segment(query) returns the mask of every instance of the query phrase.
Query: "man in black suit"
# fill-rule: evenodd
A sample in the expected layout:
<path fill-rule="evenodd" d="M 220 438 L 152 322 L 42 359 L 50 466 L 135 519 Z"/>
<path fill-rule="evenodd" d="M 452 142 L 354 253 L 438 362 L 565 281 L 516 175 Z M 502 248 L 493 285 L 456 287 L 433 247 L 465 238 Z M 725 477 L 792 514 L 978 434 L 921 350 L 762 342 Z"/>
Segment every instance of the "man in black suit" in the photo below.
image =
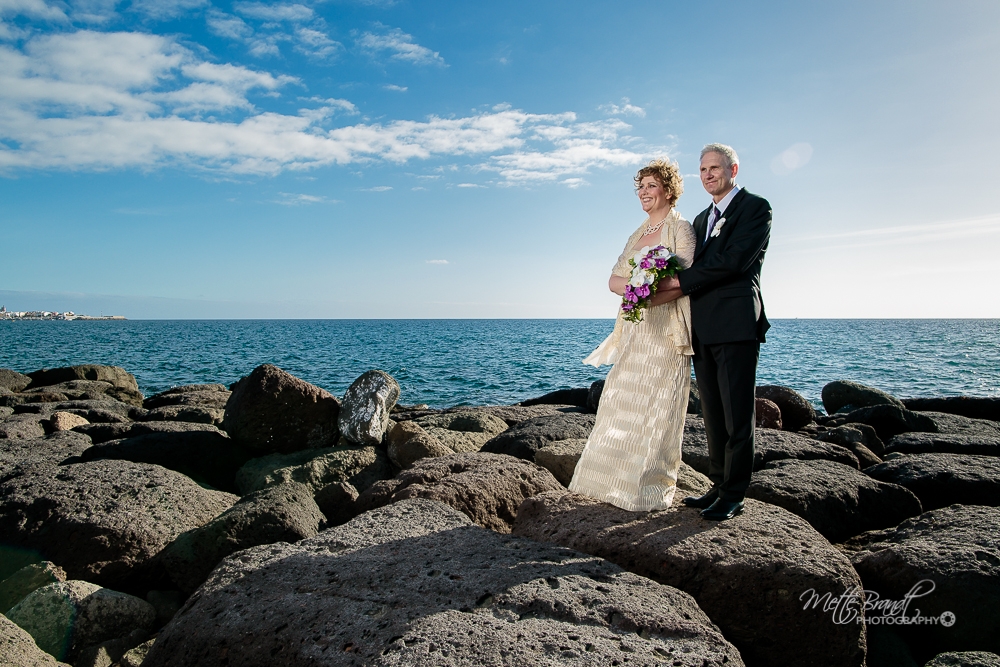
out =
<path fill-rule="evenodd" d="M 714 485 L 706 495 L 683 498 L 683 504 L 701 509 L 702 517 L 713 520 L 729 519 L 742 512 L 745 493 L 751 479 L 754 459 L 755 387 L 759 348 L 770 325 L 765 316 L 760 289 L 760 273 L 769 238 L 772 216 L 769 202 L 742 189 L 735 181 L 739 166 L 738 157 L 730 146 L 709 143 L 701 152 L 700 179 L 714 202 L 696 217 L 693 226 L 698 241 L 692 266 L 658 287 L 658 293 L 666 288 L 676 297 L 690 295 L 696 381 L 699 389 L 710 458 L 709 477 Z"/>

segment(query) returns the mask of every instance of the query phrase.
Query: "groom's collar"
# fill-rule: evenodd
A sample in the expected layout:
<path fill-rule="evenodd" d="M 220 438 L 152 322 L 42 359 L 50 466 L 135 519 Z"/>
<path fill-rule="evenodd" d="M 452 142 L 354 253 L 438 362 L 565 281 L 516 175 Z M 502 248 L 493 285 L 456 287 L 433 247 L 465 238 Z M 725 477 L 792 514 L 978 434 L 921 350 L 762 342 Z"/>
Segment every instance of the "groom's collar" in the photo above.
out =
<path fill-rule="evenodd" d="M 720 212 L 724 215 L 728 207 L 741 189 L 741 186 L 734 184 L 734 186 L 726 196 L 717 204 L 714 203 L 714 199 L 710 206 L 717 206 Z"/>

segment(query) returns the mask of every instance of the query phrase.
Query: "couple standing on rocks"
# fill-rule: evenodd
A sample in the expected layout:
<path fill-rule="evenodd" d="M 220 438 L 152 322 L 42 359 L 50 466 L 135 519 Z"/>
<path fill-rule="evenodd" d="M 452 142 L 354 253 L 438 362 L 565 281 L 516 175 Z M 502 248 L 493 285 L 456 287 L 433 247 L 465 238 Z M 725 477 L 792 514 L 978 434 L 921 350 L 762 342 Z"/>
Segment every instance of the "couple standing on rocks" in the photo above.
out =
<path fill-rule="evenodd" d="M 705 495 L 683 498 L 684 505 L 700 509 L 704 519 L 727 520 L 742 512 L 754 462 L 755 377 L 760 345 L 768 328 L 760 291 L 760 273 L 769 238 L 772 215 L 769 203 L 735 183 L 740 161 L 731 146 L 710 143 L 701 151 L 700 178 L 713 203 L 689 223 L 673 208 L 684 187 L 678 164 L 656 159 L 635 175 L 636 191 L 648 218 L 630 237 L 608 281 L 611 291 L 623 295 L 631 272 L 629 258 L 662 244 L 677 256 L 684 270 L 659 282 L 644 319 L 635 324 L 626 323 L 620 310 L 613 333 L 583 362 L 595 365 L 614 364 L 605 383 L 594 428 L 575 471 L 569 489 L 634 512 L 668 508 L 673 500 L 681 458 L 681 443 L 688 399 L 692 356 L 700 396 L 710 457 L 709 476 L 713 486 Z"/>

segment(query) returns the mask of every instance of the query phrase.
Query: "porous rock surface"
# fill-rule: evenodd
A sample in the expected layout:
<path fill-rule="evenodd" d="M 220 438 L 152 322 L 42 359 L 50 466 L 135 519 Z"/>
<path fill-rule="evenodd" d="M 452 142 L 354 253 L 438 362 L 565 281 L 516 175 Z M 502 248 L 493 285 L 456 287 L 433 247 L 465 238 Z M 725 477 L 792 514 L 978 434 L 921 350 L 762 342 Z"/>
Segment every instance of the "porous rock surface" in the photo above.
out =
<path fill-rule="evenodd" d="M 239 498 L 228 493 L 206 490 L 187 477 L 159 466 L 126 461 L 108 460 L 59 466 L 37 465 L 27 467 L 0 483 L 0 531 L 7 545 L 39 551 L 43 558 L 57 563 L 72 577 L 126 591 L 134 579 L 147 575 L 151 560 L 164 546 L 186 530 L 200 526 L 230 507 Z"/>
<path fill-rule="evenodd" d="M 245 496 L 223 513 L 203 526 L 181 534 L 162 551 L 160 557 L 173 582 L 185 593 L 192 593 L 223 558 L 241 549 L 278 542 L 293 542 L 316 535 L 324 518 L 313 498 L 313 491 L 305 485 L 291 482 L 270 487 Z"/>
<path fill-rule="evenodd" d="M 785 430 L 796 431 L 815 420 L 815 411 L 810 402 L 798 393 L 787 387 L 776 385 L 765 385 L 756 387 L 755 396 L 771 401 L 776 404 L 780 412 L 782 425 Z"/>
<path fill-rule="evenodd" d="M 371 370 L 364 373 L 350 385 L 343 396 L 339 417 L 339 426 L 341 434 L 351 442 L 370 445 L 377 445 L 381 443 L 389 424 L 389 414 L 399 398 L 400 390 L 399 383 L 386 372 L 378 370 Z"/>
<path fill-rule="evenodd" d="M 839 380 L 827 384 L 822 388 L 821 396 L 824 407 L 828 414 L 832 415 L 848 405 L 855 409 L 877 405 L 893 405 L 901 408 L 904 407 L 903 402 L 884 391 L 860 383 L 848 380 Z"/>
<path fill-rule="evenodd" d="M 931 617 L 950 611 L 955 617 L 955 623 L 948 628 L 941 625 L 894 626 L 897 631 L 937 652 L 979 650 L 1000 653 L 1000 615 L 995 606 L 1000 597 L 1000 508 L 992 507 L 954 505 L 949 507 L 926 512 L 889 529 L 862 534 L 847 541 L 843 547 L 868 590 L 875 591 L 882 600 L 902 600 L 920 581 L 933 581 L 933 592 L 913 600 L 909 613 L 918 608 L 922 616 Z"/>
<path fill-rule="evenodd" d="M 46 436 L 28 439 L 0 440 L 0 480 L 19 470 L 40 465 L 55 465 L 79 456 L 92 445 L 88 436 L 73 431 L 62 431 Z"/>
<path fill-rule="evenodd" d="M 866 424 L 874 428 L 879 438 L 884 442 L 901 433 L 908 432 L 938 432 L 938 427 L 934 420 L 925 413 L 917 413 L 895 405 L 880 404 L 851 411 L 845 417 L 848 422 L 856 422 Z"/>
<path fill-rule="evenodd" d="M 903 403 L 908 409 L 916 411 L 931 411 L 954 414 L 979 419 L 987 419 L 1000 422 L 1000 397 L 980 397 L 958 396 L 956 397 L 921 398 L 904 399 Z"/>
<path fill-rule="evenodd" d="M 21 392 L 30 385 L 31 381 L 30 377 L 13 370 L 4 368 L 0 368 L 0 387 L 5 389 L 12 393 L 17 393 Z"/>
<path fill-rule="evenodd" d="M 939 453 L 908 454 L 865 469 L 865 474 L 875 479 L 903 486 L 913 492 L 920 500 L 925 510 L 937 509 L 957 503 L 971 505 L 1000 505 L 1000 457 Z"/>
<path fill-rule="evenodd" d="M 211 424 L 176 421 L 151 421 L 147 422 L 131 422 L 110 424 L 106 423 L 91 424 L 75 427 L 73 430 L 87 435 L 95 445 L 115 440 L 121 440 L 151 433 L 170 433 L 205 432 L 222 433 L 217 427 Z"/>
<path fill-rule="evenodd" d="M 507 423 L 497 416 L 484 411 L 464 411 L 460 412 L 449 412 L 421 417 L 415 420 L 426 432 L 452 451 L 458 453 L 480 450 L 484 444 L 496 435 L 507 430 Z"/>
<path fill-rule="evenodd" d="M 7 611 L 35 590 L 49 584 L 66 581 L 67 577 L 65 571 L 50 561 L 44 561 L 39 563 L 32 563 L 21 568 L 5 579 L 0 584 L 0 614 Z"/>
<path fill-rule="evenodd" d="M 476 452 L 421 460 L 392 479 L 376 483 L 358 497 L 355 506 L 359 513 L 411 498 L 423 498 L 440 501 L 460 511 L 479 525 L 503 533 L 510 533 L 518 507 L 525 498 L 544 492 L 563 488 L 548 471 L 535 464 L 504 455 Z"/>
<path fill-rule="evenodd" d="M 765 398 L 757 397 L 755 400 L 755 425 L 757 428 L 782 429 L 782 414 L 777 404 Z"/>
<path fill-rule="evenodd" d="M 224 561 L 161 634 L 150 650 L 143 667 L 239 665 L 244 667 L 324 665 L 421 666 L 491 664 L 530 667 L 538 665 L 675 665 L 679 667 L 741 666 L 741 658 L 689 595 L 626 572 L 601 559 L 480 528 L 452 508 L 429 500 L 413 499 L 367 513 L 344 525 L 293 545 L 275 545 L 243 551 Z"/>
<path fill-rule="evenodd" d="M 337 399 L 328 392 L 295 377 L 270 363 L 256 367 L 251 374 L 237 382 L 226 405 L 223 428 L 237 442 L 259 454 L 287 453 L 309 448 L 334 446 L 339 438 L 337 423 L 340 407 Z"/>
<path fill-rule="evenodd" d="M 555 441 L 588 438 L 595 422 L 595 415 L 587 413 L 563 413 L 561 414 L 534 418 L 523 421 L 494 437 L 484 444 L 480 451 L 499 454 L 505 454 L 530 461 L 534 461 L 535 453 L 541 448 Z"/>
<path fill-rule="evenodd" d="M 862 624 L 837 624 L 821 609 L 804 609 L 799 596 L 810 589 L 836 596 L 861 582 L 848 560 L 802 519 L 781 508 L 750 499 L 743 514 L 724 522 L 710 522 L 701 518 L 696 510 L 676 505 L 662 512 L 632 513 L 583 496 L 563 491 L 543 494 L 526 499 L 519 510 L 513 533 L 539 541 L 551 542 L 606 558 L 630 571 L 690 593 L 725 634 L 738 647 L 748 664 L 779 666 L 861 666 L 864 662 L 864 629 Z"/>
<path fill-rule="evenodd" d="M 785 459 L 826 459 L 859 469 L 858 459 L 850 450 L 834 444 L 821 442 L 795 433 L 770 429 L 755 429 L 755 447 L 754 470 L 761 470 L 768 462 Z M 709 459 L 707 441 L 703 418 L 688 415 L 685 424 L 682 447 L 682 459 L 697 471 L 707 475 L 709 468 Z"/>
<path fill-rule="evenodd" d="M 1000 656 L 994 653 L 982 651 L 968 651 L 964 652 L 948 652 L 937 655 L 933 659 L 926 663 L 925 667 L 1000 667 Z"/>
<path fill-rule="evenodd" d="M 996 437 L 948 433 L 943 434 L 933 433 L 904 433 L 893 437 L 886 446 L 886 452 L 896 452 L 908 454 L 927 453 L 947 453 L 992 456 L 1000 456 L 1000 436 Z"/>
<path fill-rule="evenodd" d="M 773 461 L 754 474 L 746 496 L 781 507 L 803 518 L 828 540 L 836 542 L 869 530 L 894 526 L 904 520 L 922 513 L 921 504 L 916 495 L 902 486 L 878 481 L 849 466 L 826 460 L 786 460 Z"/>
<path fill-rule="evenodd" d="M 245 494 L 285 482 L 297 482 L 308 486 L 317 492 L 329 485 L 347 481 L 360 492 L 365 490 L 378 481 L 391 477 L 390 463 L 384 451 L 371 446 L 346 446 L 304 450 L 290 454 L 276 454 L 249 460 L 237 473 L 236 481 L 241 493 Z"/>
<path fill-rule="evenodd" d="M 55 658 L 38 647 L 31 635 L 3 615 L 0 615 L 0 664 L 4 667 L 70 667 L 67 663 L 59 662 Z"/>
<path fill-rule="evenodd" d="M 437 438 L 427 432 L 414 420 L 398 422 L 387 435 L 387 454 L 392 463 L 400 469 L 410 468 L 416 461 L 425 458 L 431 458 L 449 455 L 455 451 L 440 442 Z"/>
<path fill-rule="evenodd" d="M 30 634 L 39 648 L 59 659 L 68 659 L 71 663 L 81 649 L 112 639 L 124 636 L 137 629 L 150 630 L 155 619 L 155 611 L 150 604 L 136 597 L 108 589 L 84 581 L 71 580 L 50 584 L 34 591 L 7 613 L 8 618 Z"/>
<path fill-rule="evenodd" d="M 541 448 L 535 453 L 535 463 L 540 466 L 549 470 L 558 481 L 566 487 L 571 481 L 577 464 L 586 446 L 587 439 L 579 438 L 575 439 L 556 441 Z"/>

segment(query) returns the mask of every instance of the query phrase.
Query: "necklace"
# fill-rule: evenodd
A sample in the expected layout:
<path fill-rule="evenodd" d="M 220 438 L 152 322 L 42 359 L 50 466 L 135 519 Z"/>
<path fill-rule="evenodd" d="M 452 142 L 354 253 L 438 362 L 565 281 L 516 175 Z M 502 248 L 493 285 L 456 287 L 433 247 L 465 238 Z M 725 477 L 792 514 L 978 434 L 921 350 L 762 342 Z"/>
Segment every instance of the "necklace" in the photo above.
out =
<path fill-rule="evenodd" d="M 654 225 L 647 225 L 644 235 L 648 235 L 653 233 L 660 229 L 669 217 L 669 212 L 668 215 L 659 222 Z"/>

